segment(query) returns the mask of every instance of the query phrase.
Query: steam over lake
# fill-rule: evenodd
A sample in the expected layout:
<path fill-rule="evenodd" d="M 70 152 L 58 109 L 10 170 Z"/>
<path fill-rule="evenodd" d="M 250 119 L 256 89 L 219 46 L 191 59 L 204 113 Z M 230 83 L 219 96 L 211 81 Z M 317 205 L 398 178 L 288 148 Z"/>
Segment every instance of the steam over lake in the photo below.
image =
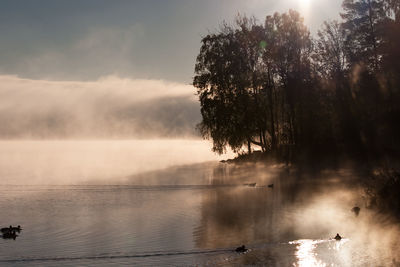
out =
<path fill-rule="evenodd" d="M 135 185 L 135 181 L 126 181 L 127 176 L 156 170 L 178 165 L 190 164 L 221 159 L 226 157 L 219 157 L 211 152 L 209 142 L 194 140 L 122 140 L 72 141 L 0 141 L 0 184 L 39 185 L 66 185 L 88 183 L 98 183 L 101 179 L 101 184 L 119 184 L 127 182 Z M 167 185 L 170 181 L 165 181 Z"/>
<path fill-rule="evenodd" d="M 133 141 L 2 141 L 0 145 L 0 189 L 1 227 L 20 224 L 24 228 L 16 239 L 0 239 L 0 265 L 25 266 L 132 266 L 198 266 L 264 265 L 269 266 L 389 266 L 398 263 L 399 227 L 383 216 L 378 216 L 364 207 L 361 188 L 354 183 L 356 177 L 350 169 L 318 172 L 312 176 L 273 162 L 267 164 L 249 163 L 236 165 L 217 162 L 219 158 L 211 152 L 208 142 L 188 140 L 139 140 Z M 244 243 L 250 250 L 246 255 L 232 251 Z M 362 208 L 357 218 L 350 210 L 356 204 Z M 336 241 L 331 238 L 339 232 L 344 239 Z M 244 183 L 258 183 L 254 188 Z M 266 186 L 273 183 L 273 188 Z"/>

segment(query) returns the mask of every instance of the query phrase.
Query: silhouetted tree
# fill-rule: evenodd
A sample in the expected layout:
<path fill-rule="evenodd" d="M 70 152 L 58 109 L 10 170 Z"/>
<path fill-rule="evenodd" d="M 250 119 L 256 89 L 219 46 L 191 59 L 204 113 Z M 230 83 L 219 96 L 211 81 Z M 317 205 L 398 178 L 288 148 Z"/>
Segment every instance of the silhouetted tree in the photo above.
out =
<path fill-rule="evenodd" d="M 210 34 L 203 38 L 200 53 L 197 59 L 193 83 L 198 91 L 203 119 L 199 126 L 200 131 L 204 137 L 211 137 L 214 143 L 213 150 L 222 154 L 227 144 L 236 152 L 246 143 L 260 146 L 263 151 L 276 149 L 279 143 L 294 144 L 305 128 L 302 120 L 297 120 L 296 113 L 305 118 L 305 97 L 302 92 L 301 87 L 311 87 L 311 79 L 309 54 L 311 53 L 311 41 L 309 32 L 304 25 L 299 13 L 291 11 L 285 15 L 277 13 L 273 16 L 266 17 L 265 26 L 257 25 L 254 19 L 240 17 L 236 20 L 235 27 L 224 24 L 218 33 Z"/>
<path fill-rule="evenodd" d="M 312 44 L 309 31 L 304 24 L 303 20 L 298 12 L 290 11 L 281 15 L 277 13 L 271 18 L 266 18 L 266 24 L 268 29 L 274 29 L 275 33 L 275 47 L 274 59 L 279 76 L 278 80 L 283 90 L 285 99 L 284 106 L 281 110 L 283 112 L 282 117 L 282 123 L 287 128 L 283 131 L 288 137 L 288 143 L 293 144 L 297 144 L 304 129 L 301 118 L 299 121 L 297 118 L 304 117 L 304 108 L 305 98 L 304 91 L 312 88 L 311 82 L 310 61 L 310 55 L 312 51 Z"/>
<path fill-rule="evenodd" d="M 319 154 L 356 156 L 364 161 L 398 157 L 400 149 L 400 0 L 343 0 L 342 21 L 325 22 L 314 41 L 299 13 L 291 10 L 287 13 L 267 16 L 263 25 L 258 24 L 254 18 L 238 17 L 233 26 L 224 24 L 218 32 L 209 34 L 202 39 L 202 45 L 196 63 L 193 84 L 197 89 L 201 107 L 202 120 L 198 127 L 203 137 L 213 139 L 213 151 L 223 153 L 228 146 L 238 153 L 246 144 L 250 153 L 252 145 L 257 145 L 264 151 L 292 151 L 310 156 L 314 161 Z M 367 190 L 370 195 L 381 199 L 389 206 L 399 210 L 399 171 L 389 171 L 387 175 L 376 176 Z"/>
<path fill-rule="evenodd" d="M 346 32 L 346 47 L 349 61 L 352 65 L 357 64 L 365 64 L 368 69 L 373 72 L 378 70 L 379 65 L 381 58 L 381 53 L 380 49 L 383 42 L 383 27 L 384 23 L 387 19 L 384 6 L 384 2 L 381 0 L 344 0 L 343 4 L 342 4 L 344 11 L 341 15 L 344 20 L 342 26 Z"/>
<path fill-rule="evenodd" d="M 330 95 L 327 100 L 330 110 L 330 120 L 333 138 L 335 139 L 335 145 L 347 150 L 359 150 L 361 145 L 358 123 L 354 113 L 354 101 L 348 78 L 350 65 L 346 52 L 346 31 L 340 23 L 336 21 L 325 22 L 322 28 L 318 33 L 318 39 L 315 40 L 315 50 L 313 55 L 314 63 L 319 76 L 326 93 Z"/>
<path fill-rule="evenodd" d="M 238 17 L 233 26 L 223 24 L 218 32 L 209 34 L 202 39 L 202 45 L 196 63 L 193 84 L 197 89 L 201 106 L 202 120 L 198 127 L 203 137 L 213 139 L 213 151 L 223 153 L 228 146 L 238 153 L 246 144 L 250 153 L 252 145 L 257 145 L 264 151 L 273 151 L 286 146 L 309 152 L 349 153 L 355 152 L 361 155 L 385 153 L 389 150 L 397 151 L 399 147 L 398 136 L 400 132 L 396 119 L 399 115 L 400 62 L 400 23 L 398 19 L 399 0 L 343 0 L 343 22 L 325 22 L 317 37 L 313 40 L 299 13 L 295 11 L 267 16 L 263 25 L 258 24 L 254 18 Z"/>
<path fill-rule="evenodd" d="M 219 153 L 224 152 L 228 144 L 234 151 L 238 151 L 244 144 L 250 142 L 255 130 L 255 108 L 252 104 L 252 97 L 253 83 L 252 79 L 253 73 L 247 57 L 246 49 L 242 42 L 242 38 L 240 29 L 235 29 L 225 24 L 221 28 L 219 33 L 206 35 L 202 40 L 202 47 L 198 56 L 195 69 L 196 75 L 193 81 L 194 86 L 198 88 L 198 93 L 201 105 L 201 112 L 203 120 L 198 127 L 201 133 L 205 137 L 211 137 L 213 141 L 213 150 Z"/>

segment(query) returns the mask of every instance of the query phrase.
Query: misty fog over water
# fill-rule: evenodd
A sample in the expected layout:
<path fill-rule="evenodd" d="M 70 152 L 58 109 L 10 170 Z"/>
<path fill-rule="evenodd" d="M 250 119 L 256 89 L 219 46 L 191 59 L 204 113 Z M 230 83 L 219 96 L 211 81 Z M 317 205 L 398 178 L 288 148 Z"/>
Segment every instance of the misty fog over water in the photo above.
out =
<path fill-rule="evenodd" d="M 114 76 L 107 76 L 94 81 L 55 81 L 23 79 L 16 76 L 0 76 L 0 139 L 90 139 L 94 138 L 109 139 L 121 138 L 126 139 L 138 138 L 142 139 L 155 138 L 199 138 L 194 128 L 200 120 L 199 104 L 196 100 L 193 87 L 185 84 L 160 80 L 131 79 Z"/>
<path fill-rule="evenodd" d="M 226 158 L 230 155 L 219 157 L 210 151 L 209 142 L 196 140 L 176 140 L 79 140 L 27 141 L 20 140 L 6 141 L 0 141 L 0 184 L 5 185 L 9 184 L 28 185 L 69 185 L 86 183 L 97 184 L 135 184 L 134 180 L 127 180 L 129 176 L 135 175 L 181 165 L 211 161 Z M 140 184 L 146 184 L 145 178 Z M 164 185 L 171 181 L 165 180 Z M 158 183 L 163 184 L 162 179 Z"/>
<path fill-rule="evenodd" d="M 171 141 L 134 141 L 109 143 L 115 141 L 65 142 L 36 142 L 2 143 L 2 148 L 7 147 L 9 166 L 13 157 L 15 170 L 3 169 L 6 155 L 2 155 L 2 176 L 18 182 L 0 185 L 1 224 L 22 224 L 23 230 L 15 240 L 1 239 L 0 264 L 16 266 L 52 266 L 56 265 L 73 266 L 119 266 L 123 265 L 158 266 L 162 265 L 185 266 L 235 266 L 240 265 L 299 266 L 388 266 L 398 264 L 400 228 L 383 215 L 379 215 L 366 208 L 362 189 L 355 182 L 357 177 L 350 168 L 318 172 L 313 174 L 303 173 L 295 168 L 272 162 L 265 164 L 257 163 L 227 164 L 211 160 L 203 142 Z M 251 250 L 244 254 L 237 254 L 233 249 L 244 244 Z M 359 216 L 355 216 L 350 210 L 355 205 L 362 207 Z M 340 242 L 332 239 L 338 231 L 343 238 Z M 245 185 L 249 183 L 256 183 L 256 187 Z M 141 149 L 132 149 L 141 143 Z M 77 161 L 70 160 L 79 154 Z M 60 147 L 65 153 L 58 154 Z M 22 161 L 31 162 L 23 166 Z M 42 158 L 38 157 L 40 149 Z M 29 172 L 36 175 L 30 177 Z"/>

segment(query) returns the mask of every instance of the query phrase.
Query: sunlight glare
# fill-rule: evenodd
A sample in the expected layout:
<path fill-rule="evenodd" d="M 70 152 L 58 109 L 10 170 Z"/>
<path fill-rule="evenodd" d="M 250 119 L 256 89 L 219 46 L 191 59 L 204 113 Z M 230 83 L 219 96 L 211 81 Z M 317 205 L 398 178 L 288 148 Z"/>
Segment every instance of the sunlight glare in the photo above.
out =
<path fill-rule="evenodd" d="M 310 14 L 310 8 L 312 0 L 298 0 L 299 10 L 302 15 L 305 19 L 309 19 L 308 18 Z"/>
<path fill-rule="evenodd" d="M 321 261 L 316 258 L 315 248 L 318 243 L 325 242 L 325 240 L 310 240 L 304 239 L 306 240 L 300 240 L 289 242 L 289 244 L 296 244 L 296 250 L 295 254 L 297 258 L 297 264 L 294 265 L 300 267 L 316 266 L 321 267 L 325 267 L 326 265 L 325 263 Z"/>

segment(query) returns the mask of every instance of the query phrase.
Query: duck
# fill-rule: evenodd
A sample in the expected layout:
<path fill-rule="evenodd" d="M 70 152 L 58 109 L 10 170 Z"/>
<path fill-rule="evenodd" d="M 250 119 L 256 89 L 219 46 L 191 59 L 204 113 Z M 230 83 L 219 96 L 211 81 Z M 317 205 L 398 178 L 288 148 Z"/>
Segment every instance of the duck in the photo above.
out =
<path fill-rule="evenodd" d="M 239 253 L 243 253 L 249 250 L 244 246 L 246 245 L 242 245 L 242 246 L 236 248 L 235 251 L 235 252 Z"/>
<path fill-rule="evenodd" d="M 336 241 L 340 241 L 342 238 L 338 233 L 337 234 L 334 238 Z"/>
<path fill-rule="evenodd" d="M 361 207 L 356 206 L 352 208 L 351 211 L 357 216 L 358 216 L 361 209 L 359 208 Z"/>
<path fill-rule="evenodd" d="M 11 239 L 11 238 L 15 240 L 17 236 L 17 235 L 15 231 L 12 231 L 4 233 L 2 237 L 5 239 Z"/>

